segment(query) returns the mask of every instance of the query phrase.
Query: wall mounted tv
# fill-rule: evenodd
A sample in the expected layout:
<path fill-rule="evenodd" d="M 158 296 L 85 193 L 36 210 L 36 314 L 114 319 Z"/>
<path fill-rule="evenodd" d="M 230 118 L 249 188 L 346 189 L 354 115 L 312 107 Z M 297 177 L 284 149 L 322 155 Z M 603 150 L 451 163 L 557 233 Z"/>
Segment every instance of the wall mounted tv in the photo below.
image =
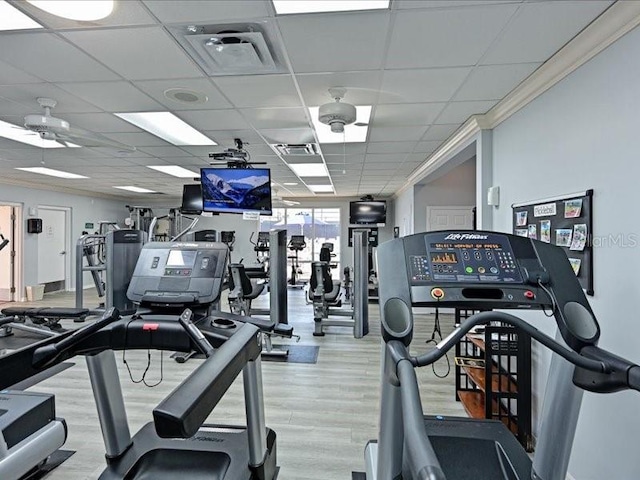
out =
<path fill-rule="evenodd" d="M 262 215 L 272 215 L 270 169 L 238 168 L 201 168 L 201 178 L 203 205 L 203 211 L 218 213 L 233 213 L 256 212 Z"/>
<path fill-rule="evenodd" d="M 353 225 L 372 225 L 383 226 L 386 222 L 386 201 L 354 201 L 350 203 L 350 219 L 349 223 Z"/>
<path fill-rule="evenodd" d="M 184 214 L 201 214 L 203 210 L 202 189 L 200 184 L 188 184 L 183 187 L 182 205 L 179 211 Z"/>

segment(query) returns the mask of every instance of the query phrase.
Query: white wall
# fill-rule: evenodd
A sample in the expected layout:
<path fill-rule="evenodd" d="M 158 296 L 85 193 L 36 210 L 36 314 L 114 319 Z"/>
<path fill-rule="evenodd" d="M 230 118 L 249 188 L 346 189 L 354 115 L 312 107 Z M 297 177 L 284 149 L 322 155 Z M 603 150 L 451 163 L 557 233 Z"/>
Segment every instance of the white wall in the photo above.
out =
<path fill-rule="evenodd" d="M 414 187 L 412 186 L 403 191 L 393 202 L 394 208 L 394 225 L 399 228 L 400 236 L 405 236 L 414 233 Z"/>
<path fill-rule="evenodd" d="M 200 216 L 200 219 L 194 230 L 195 231 L 212 229 L 217 231 L 219 240 L 221 231 L 235 231 L 235 241 L 231 255 L 232 262 L 239 262 L 242 258 L 244 265 L 250 265 L 255 263 L 256 255 L 252 245 L 249 240 L 253 232 L 255 241 L 259 225 L 258 220 L 243 220 L 243 215 L 231 214 L 221 214 L 213 217 Z"/>
<path fill-rule="evenodd" d="M 19 203 L 23 204 L 23 224 L 18 226 L 22 230 L 24 239 L 23 250 L 24 263 L 23 268 L 24 285 L 32 285 L 37 283 L 38 273 L 37 257 L 38 247 L 38 234 L 26 234 L 26 219 L 31 218 L 37 218 L 29 215 L 29 209 L 41 205 L 65 207 L 71 208 L 71 235 L 72 239 L 71 264 L 71 283 L 70 288 L 74 288 L 75 282 L 74 268 L 75 264 L 75 243 L 84 229 L 85 223 L 94 223 L 97 229 L 98 222 L 104 220 L 122 222 L 127 215 L 124 201 L 111 200 L 45 190 L 8 185 L 0 185 L 0 201 Z M 19 296 L 24 297 L 24 291 L 19 291 Z M 89 281 L 87 276 L 85 283 Z"/>
<path fill-rule="evenodd" d="M 434 206 L 474 206 L 476 202 L 476 172 L 475 157 L 456 167 L 444 175 L 424 185 L 420 184 L 414 187 L 414 232 L 426 232 L 426 223 L 427 207 Z"/>
<path fill-rule="evenodd" d="M 640 254 L 639 250 L 640 216 L 637 211 L 640 164 L 638 160 L 638 121 L 640 114 L 640 29 L 635 29 L 494 130 L 494 184 L 501 187 L 501 206 L 493 212 L 495 230 L 512 231 L 511 204 L 594 188 L 594 233 L 597 239 L 594 255 L 595 295 L 589 299 L 602 327 L 601 346 L 640 364 L 640 323 L 638 317 Z M 640 393 L 623 392 L 609 395 L 585 394 L 569 471 L 576 480 L 640 479 L 640 458 L 637 439 L 640 432 Z M 541 355 L 536 348 L 535 395 L 540 396 L 547 371 L 548 354 Z M 531 319 L 548 332 L 553 331 L 553 324 L 541 314 Z M 625 246 L 606 243 L 609 236 L 627 239 Z"/>
<path fill-rule="evenodd" d="M 0 253 L 0 290 L 6 289 L 10 289 L 11 285 L 11 271 L 10 273 L 11 257 L 10 253 L 13 249 L 13 245 L 9 243 Z M 0 233 L 13 242 L 11 235 L 11 227 L 12 223 L 11 219 L 12 207 L 10 206 L 0 206 Z"/>

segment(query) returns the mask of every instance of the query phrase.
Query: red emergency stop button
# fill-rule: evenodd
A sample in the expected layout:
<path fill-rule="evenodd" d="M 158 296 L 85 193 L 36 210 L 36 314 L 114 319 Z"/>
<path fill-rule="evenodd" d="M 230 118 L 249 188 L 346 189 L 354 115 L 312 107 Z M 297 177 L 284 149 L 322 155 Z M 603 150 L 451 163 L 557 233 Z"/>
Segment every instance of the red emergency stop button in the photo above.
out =
<path fill-rule="evenodd" d="M 529 290 L 528 290 L 524 292 L 524 296 L 528 299 L 532 299 L 531 300 L 535 298 L 535 295 L 533 291 Z"/>
<path fill-rule="evenodd" d="M 443 298 L 444 298 L 445 293 L 444 292 L 441 288 L 436 287 L 431 290 L 431 295 L 434 299 L 439 300 Z"/>

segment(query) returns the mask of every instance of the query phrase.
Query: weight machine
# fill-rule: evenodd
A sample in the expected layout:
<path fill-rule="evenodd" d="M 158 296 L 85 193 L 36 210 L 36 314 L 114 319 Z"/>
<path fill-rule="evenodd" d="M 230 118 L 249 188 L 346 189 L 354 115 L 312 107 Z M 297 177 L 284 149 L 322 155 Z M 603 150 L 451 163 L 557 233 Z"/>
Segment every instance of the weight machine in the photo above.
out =
<path fill-rule="evenodd" d="M 306 283 L 299 280 L 299 276 L 302 272 L 299 263 L 299 252 L 307 247 L 304 235 L 292 235 L 287 246 L 289 250 L 293 251 L 294 255 L 287 258 L 291 260 L 291 272 L 289 280 L 289 285 L 296 288 L 298 287 L 302 288 Z"/>

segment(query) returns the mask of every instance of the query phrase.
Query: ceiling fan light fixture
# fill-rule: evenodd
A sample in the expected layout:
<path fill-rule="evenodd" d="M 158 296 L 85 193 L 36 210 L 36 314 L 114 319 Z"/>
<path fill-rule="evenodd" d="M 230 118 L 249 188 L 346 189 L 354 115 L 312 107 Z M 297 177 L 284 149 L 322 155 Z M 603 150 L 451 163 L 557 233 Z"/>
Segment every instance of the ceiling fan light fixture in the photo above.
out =
<path fill-rule="evenodd" d="M 28 3 L 39 9 L 56 16 L 72 20 L 81 21 L 95 21 L 103 19 L 109 16 L 113 11 L 115 2 L 112 0 L 27 0 Z"/>

